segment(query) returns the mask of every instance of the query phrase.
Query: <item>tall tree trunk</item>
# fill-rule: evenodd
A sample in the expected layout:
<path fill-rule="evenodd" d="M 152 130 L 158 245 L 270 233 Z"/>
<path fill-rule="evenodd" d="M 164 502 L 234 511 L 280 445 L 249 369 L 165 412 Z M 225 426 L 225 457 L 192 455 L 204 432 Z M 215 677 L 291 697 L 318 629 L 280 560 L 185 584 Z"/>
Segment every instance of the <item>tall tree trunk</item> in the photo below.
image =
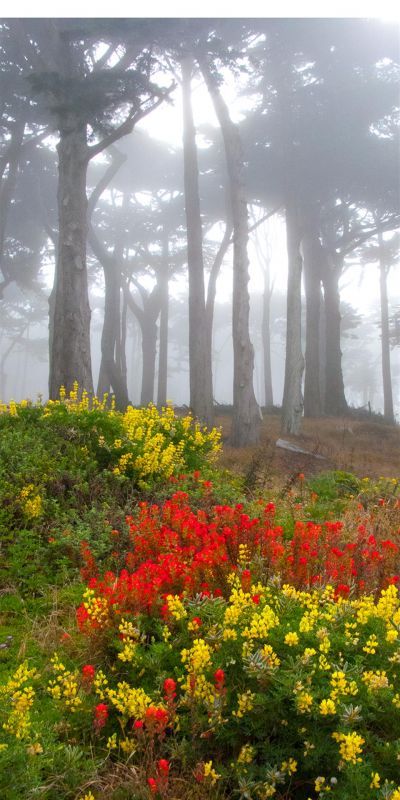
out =
<path fill-rule="evenodd" d="M 103 399 L 104 395 L 110 393 L 111 389 L 111 385 L 108 373 L 103 356 L 101 358 L 98 378 L 97 389 L 96 394 L 99 399 Z"/>
<path fill-rule="evenodd" d="M 286 351 L 284 389 L 283 396 L 281 429 L 283 433 L 296 435 L 300 432 L 301 419 L 303 411 L 302 379 L 304 368 L 304 361 L 301 344 L 301 283 L 302 261 L 300 252 L 301 234 L 301 229 L 298 210 L 295 203 L 288 202 L 286 206 L 286 229 L 288 260 L 287 318 L 286 331 Z"/>
<path fill-rule="evenodd" d="M 74 381 L 78 381 L 79 387 L 92 393 L 93 389 L 90 344 L 90 309 L 89 304 L 86 259 L 87 215 L 86 179 L 88 158 L 86 126 L 77 123 L 74 118 L 64 120 L 60 130 L 60 140 L 57 148 L 59 160 L 58 205 L 59 227 L 58 252 L 55 276 L 55 290 L 52 347 L 50 354 L 49 394 L 52 399 L 57 399 L 61 385 L 65 386 L 67 392 L 72 389 Z"/>
<path fill-rule="evenodd" d="M 141 323 L 142 341 L 142 379 L 141 396 L 140 405 L 145 406 L 153 402 L 154 398 L 155 369 L 156 361 L 157 329 L 156 318 L 151 317 L 146 319 L 145 316 Z"/>
<path fill-rule="evenodd" d="M 304 417 L 320 417 L 322 412 L 320 389 L 320 341 L 319 337 L 320 329 L 320 308 L 321 298 L 320 285 L 322 248 L 318 236 L 318 231 L 312 225 L 306 229 L 302 240 L 302 244 L 306 306 L 306 333 L 305 356 L 304 405 Z"/>
<path fill-rule="evenodd" d="M 387 279 L 387 275 L 389 270 L 385 260 L 384 251 L 383 237 L 381 232 L 378 233 L 379 251 L 380 296 L 381 324 L 381 347 L 382 369 L 384 408 L 384 418 L 387 423 L 394 424 L 395 420 L 394 415 L 391 372 L 390 355 L 389 321 L 388 306 Z"/>
<path fill-rule="evenodd" d="M 129 402 L 127 386 L 120 368 L 120 358 L 117 358 L 116 352 L 120 337 L 120 272 L 114 264 L 104 269 L 105 283 L 105 302 L 103 327 L 101 340 L 102 366 L 113 389 L 115 395 L 116 407 L 121 410 L 125 410 Z"/>
<path fill-rule="evenodd" d="M 321 403 L 321 413 L 323 413 L 325 408 L 326 382 L 326 319 L 324 301 L 324 295 L 322 290 L 322 286 L 320 286 L 319 297 L 320 312 L 319 337 L 319 363 L 320 367 L 319 376 L 319 387 Z"/>
<path fill-rule="evenodd" d="M 326 341 L 326 373 L 324 410 L 327 415 L 338 416 L 346 413 L 348 409 L 344 391 L 344 385 L 342 369 L 342 355 L 340 343 L 341 333 L 340 295 L 338 285 L 341 272 L 341 264 L 328 264 L 322 276 L 324 291 L 325 325 Z"/>
<path fill-rule="evenodd" d="M 122 293 L 121 327 L 120 336 L 121 345 L 120 352 L 120 362 L 119 366 L 121 373 L 123 379 L 127 390 L 127 394 L 130 395 L 127 386 L 127 359 L 126 355 L 127 333 L 127 302 L 126 298 L 125 293 Z"/>
<path fill-rule="evenodd" d="M 231 120 L 228 108 L 219 90 L 218 84 L 206 61 L 201 58 L 199 62 L 219 123 L 223 137 L 229 182 L 229 195 L 233 228 L 233 274 L 232 321 L 234 368 L 233 391 L 233 414 L 231 440 L 233 446 L 244 446 L 258 442 L 260 434 L 261 413 L 255 397 L 253 384 L 254 362 L 254 352 L 249 333 L 249 316 L 250 304 L 248 287 L 249 275 L 249 263 L 247 251 L 248 239 L 248 212 L 243 175 L 244 165 L 239 129 Z"/>
<path fill-rule="evenodd" d="M 167 399 L 168 358 L 168 333 L 169 311 L 169 282 L 168 278 L 169 268 L 168 237 L 164 233 L 163 250 L 163 262 L 161 272 L 159 279 L 161 308 L 160 311 L 160 328 L 159 351 L 158 377 L 157 400 L 157 406 L 160 408 L 166 405 Z"/>
<path fill-rule="evenodd" d="M 8 276 L 2 264 L 4 255 L 4 248 L 8 215 L 17 180 L 22 141 L 24 136 L 25 122 L 19 122 L 17 121 L 14 126 L 9 147 L 10 155 L 10 159 L 8 162 L 8 174 L 4 177 L 5 168 L 1 176 L 0 189 L 0 267 L 4 275 L 5 282 Z"/>
<path fill-rule="evenodd" d="M 227 222 L 223 238 L 221 242 L 213 263 L 210 272 L 207 290 L 206 311 L 206 324 L 207 348 L 212 355 L 213 350 L 213 326 L 215 303 L 217 282 L 224 257 L 231 243 L 232 229 L 232 224 Z"/>
<path fill-rule="evenodd" d="M 194 414 L 210 427 L 213 423 L 213 404 L 211 352 L 207 347 L 205 315 L 205 298 L 202 229 L 200 206 L 196 137 L 191 100 L 191 79 L 193 67 L 193 59 L 188 57 L 182 60 L 183 139 L 185 208 L 187 229 L 189 303 L 189 365 L 190 387 L 190 405 Z"/>
<path fill-rule="evenodd" d="M 269 255 L 266 256 L 263 271 L 263 277 L 264 283 L 262 301 L 262 324 L 261 328 L 263 352 L 264 399 L 264 404 L 267 409 L 273 407 L 273 391 L 272 376 L 271 353 L 270 315 L 271 303 L 270 270 L 270 264 Z"/>

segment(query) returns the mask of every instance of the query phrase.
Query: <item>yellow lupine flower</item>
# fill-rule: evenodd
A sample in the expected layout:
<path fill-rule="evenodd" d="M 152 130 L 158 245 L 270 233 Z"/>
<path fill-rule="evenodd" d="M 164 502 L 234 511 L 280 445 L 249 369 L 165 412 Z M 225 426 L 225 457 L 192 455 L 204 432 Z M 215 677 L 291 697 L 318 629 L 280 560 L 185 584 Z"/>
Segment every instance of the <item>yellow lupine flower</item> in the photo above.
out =
<path fill-rule="evenodd" d="M 347 734 L 335 732 L 331 735 L 336 741 L 340 743 L 339 749 L 342 760 L 354 764 L 363 760 L 359 757 L 362 752 L 362 746 L 365 742 L 364 738 L 354 732 Z"/>
<path fill-rule="evenodd" d="M 297 710 L 301 713 L 305 713 L 310 710 L 313 703 L 313 698 L 311 694 L 307 692 L 301 692 L 296 695 L 295 701 Z"/>
<path fill-rule="evenodd" d="M 368 639 L 362 650 L 368 654 L 375 654 L 378 646 L 378 640 L 375 634 L 372 634 Z"/>
<path fill-rule="evenodd" d="M 297 770 L 297 761 L 294 759 L 290 757 L 287 761 L 283 761 L 280 768 L 280 771 L 285 772 L 286 772 L 290 775 L 295 774 Z"/>
<path fill-rule="evenodd" d="M 173 618 L 179 621 L 187 616 L 187 612 L 183 604 L 178 595 L 173 595 L 169 594 L 166 598 L 167 607 L 169 612 Z"/>
<path fill-rule="evenodd" d="M 370 787 L 368 788 L 375 789 L 379 789 L 380 787 L 380 777 L 379 773 L 375 772 L 376 773 L 372 772 L 371 774 L 371 778 Z"/>
<path fill-rule="evenodd" d="M 239 718 L 243 717 L 245 713 L 249 712 L 253 709 L 254 705 L 255 694 L 248 690 L 247 691 L 238 695 L 238 708 L 232 712 L 232 716 Z"/>
<path fill-rule="evenodd" d="M 255 754 L 255 748 L 249 744 L 245 744 L 241 749 L 239 754 L 237 758 L 237 764 L 248 764 L 252 762 L 254 758 Z"/>
<path fill-rule="evenodd" d="M 334 701 L 330 698 L 326 699 L 323 699 L 320 704 L 320 707 L 319 705 L 321 715 L 325 715 L 323 716 L 334 714 L 336 713 L 336 707 Z"/>
<path fill-rule="evenodd" d="M 319 793 L 323 792 L 330 791 L 330 787 L 328 787 L 326 783 L 326 779 L 324 776 L 320 776 L 315 779 L 315 791 Z"/>
<path fill-rule="evenodd" d="M 120 713 L 127 717 L 132 717 L 135 719 L 140 719 L 144 717 L 146 710 L 152 703 L 151 699 L 142 688 L 137 688 L 131 687 L 126 681 L 118 683 L 116 690 L 107 688 L 106 693 L 109 700 Z"/>
<path fill-rule="evenodd" d="M 201 638 L 198 638 L 193 641 L 193 647 L 189 649 L 183 649 L 181 652 L 181 659 L 182 663 L 187 664 L 189 670 L 194 673 L 203 672 L 211 663 L 212 651 L 210 646 Z"/>
<path fill-rule="evenodd" d="M 289 632 L 285 635 L 284 642 L 289 646 L 297 646 L 299 642 L 299 637 L 297 633 L 295 632 Z"/>
<path fill-rule="evenodd" d="M 362 680 L 370 691 L 376 691 L 380 689 L 387 688 L 389 687 L 389 683 L 386 671 L 382 670 L 374 671 L 364 671 L 362 675 Z"/>
<path fill-rule="evenodd" d="M 269 630 L 279 625 L 279 619 L 273 610 L 267 605 L 259 612 L 257 612 L 252 615 L 249 625 L 244 628 L 242 632 L 242 637 L 250 639 L 262 639 L 268 637 Z"/>
<path fill-rule="evenodd" d="M 210 779 L 211 785 L 215 785 L 218 779 L 222 778 L 221 777 L 215 770 L 212 765 L 213 764 L 212 760 L 209 761 L 205 763 L 204 764 L 204 777 Z"/>

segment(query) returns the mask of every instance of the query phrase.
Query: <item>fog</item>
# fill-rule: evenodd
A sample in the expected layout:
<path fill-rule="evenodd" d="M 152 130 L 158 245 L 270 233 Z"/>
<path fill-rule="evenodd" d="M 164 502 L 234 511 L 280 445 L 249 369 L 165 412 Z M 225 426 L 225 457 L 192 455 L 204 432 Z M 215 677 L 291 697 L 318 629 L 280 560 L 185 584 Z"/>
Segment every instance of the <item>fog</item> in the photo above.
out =
<path fill-rule="evenodd" d="M 60 254 L 60 209 L 71 203 L 70 188 L 60 197 L 60 142 L 74 114 L 91 150 L 108 137 L 111 141 L 88 161 L 86 192 L 89 202 L 84 223 L 87 241 L 83 270 L 88 277 L 91 370 L 95 392 L 116 391 L 114 373 L 107 365 L 110 351 L 133 404 L 167 399 L 177 405 L 192 405 L 190 374 L 190 274 L 190 258 L 195 258 L 189 230 L 195 221 L 188 175 L 197 171 L 204 278 L 204 306 L 211 274 L 216 276 L 216 290 L 212 316 L 212 393 L 215 406 L 234 403 L 235 358 L 232 331 L 232 289 L 235 272 L 235 226 L 229 234 L 232 216 L 226 134 L 217 115 L 210 88 L 213 79 L 239 134 L 243 154 L 241 178 L 247 203 L 247 247 L 250 308 L 249 332 L 254 354 L 253 387 L 259 406 L 283 405 L 288 334 L 288 283 L 291 279 L 289 210 L 296 207 L 301 284 L 300 346 L 306 363 L 301 379 L 307 407 L 307 369 L 319 386 L 318 414 L 344 413 L 346 406 L 384 414 L 390 422 L 390 394 L 394 419 L 400 417 L 399 144 L 399 26 L 374 20 L 146 20 L 142 30 L 131 19 L 125 33 L 114 21 L 80 20 L 56 21 L 76 60 L 73 82 L 62 85 L 52 41 L 46 42 L 46 20 L 0 20 L 1 89 L 0 286 L 0 400 L 49 397 L 49 298 L 60 308 L 60 288 L 53 289 L 66 257 Z M 189 41 L 193 47 L 188 90 L 196 132 L 191 165 L 182 98 L 183 66 Z M 329 405 L 329 369 L 340 370 L 346 404 Z M 335 365 L 330 349 L 335 318 L 339 335 Z M 105 302 L 114 303 L 112 323 L 105 318 Z M 141 69 L 148 86 L 132 86 Z M 131 107 L 138 118 L 134 125 L 125 124 Z M 166 392 L 162 387 L 161 369 L 167 369 Z M 307 415 L 317 415 L 310 399 Z M 136 60 L 127 56 L 135 43 Z"/>

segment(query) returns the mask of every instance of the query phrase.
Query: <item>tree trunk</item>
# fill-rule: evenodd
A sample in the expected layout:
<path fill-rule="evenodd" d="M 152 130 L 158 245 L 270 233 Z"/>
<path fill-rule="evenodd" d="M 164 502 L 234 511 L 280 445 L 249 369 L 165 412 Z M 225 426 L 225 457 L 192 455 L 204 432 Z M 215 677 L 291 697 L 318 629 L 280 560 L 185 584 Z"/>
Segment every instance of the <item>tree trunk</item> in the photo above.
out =
<path fill-rule="evenodd" d="M 229 195 L 233 228 L 233 274 L 232 319 L 234 368 L 233 393 L 233 415 L 231 437 L 231 445 L 239 447 L 257 443 L 260 435 L 261 412 L 255 397 L 253 384 L 254 362 L 254 352 L 249 333 L 249 314 L 250 306 L 248 286 L 249 276 L 248 268 L 249 264 L 247 251 L 248 237 L 248 213 L 243 174 L 244 164 L 239 129 L 231 120 L 227 106 L 219 90 L 218 83 L 205 60 L 200 59 L 199 63 L 220 125 L 224 143 L 229 182 Z"/>
<path fill-rule="evenodd" d="M 216 255 L 212 266 L 210 272 L 207 290 L 206 311 L 206 326 L 207 348 L 212 355 L 213 350 L 213 325 L 215 304 L 217 280 L 219 275 L 223 260 L 228 248 L 231 243 L 232 229 L 232 224 L 228 222 L 225 229 L 224 235 Z"/>
<path fill-rule="evenodd" d="M 261 332 L 262 336 L 263 356 L 264 392 L 264 404 L 267 409 L 273 407 L 273 392 L 272 377 L 271 354 L 270 317 L 271 296 L 270 277 L 270 266 L 269 255 L 265 260 L 263 272 L 264 284 L 262 302 L 262 323 Z"/>
<path fill-rule="evenodd" d="M 302 378 L 304 367 L 304 361 L 301 344 L 301 283 L 302 259 L 300 254 L 301 232 L 298 210 L 295 204 L 288 202 L 286 208 L 286 226 L 288 261 L 287 319 L 286 330 L 286 348 L 285 371 L 281 427 L 282 433 L 296 435 L 300 432 L 301 419 L 303 411 Z"/>
<path fill-rule="evenodd" d="M 322 277 L 324 290 L 325 323 L 326 343 L 326 373 L 324 410 L 327 415 L 338 416 L 346 413 L 348 409 L 344 391 L 344 385 L 342 369 L 342 354 L 340 345 L 341 331 L 340 296 L 338 285 L 341 270 L 339 265 L 329 263 Z"/>
<path fill-rule="evenodd" d="M 142 379 L 141 396 L 140 405 L 145 406 L 153 402 L 154 396 L 155 369 L 156 359 L 157 330 L 156 319 L 152 318 L 144 318 L 141 324 L 142 340 Z"/>
<path fill-rule="evenodd" d="M 158 379 L 157 400 L 157 406 L 161 408 L 166 405 L 167 399 L 168 358 L 168 332 L 169 310 L 169 286 L 168 273 L 169 269 L 168 252 L 168 239 L 165 234 L 163 245 L 163 262 L 159 280 L 161 309 L 160 310 L 160 328 L 159 351 Z"/>
<path fill-rule="evenodd" d="M 4 171 L 1 177 L 0 190 L 0 269 L 1 267 L 6 281 L 8 277 L 2 266 L 4 254 L 4 248 L 8 215 L 10 206 L 14 193 L 17 180 L 21 147 L 24 135 L 25 126 L 25 122 L 16 122 L 13 130 L 9 147 L 10 153 L 10 159 L 8 162 L 8 171 L 6 177 L 3 177 Z"/>
<path fill-rule="evenodd" d="M 200 206 L 196 136 L 191 101 L 191 78 L 194 59 L 186 58 L 181 61 L 182 73 L 184 177 L 185 206 L 187 233 L 189 302 L 189 365 L 190 387 L 190 405 L 194 414 L 210 427 L 213 423 L 213 401 L 211 352 L 207 346 L 205 314 L 205 297 L 202 228 Z"/>
<path fill-rule="evenodd" d="M 107 376 L 107 381 L 111 383 L 115 395 L 116 407 L 120 410 L 125 410 L 129 402 L 126 380 L 122 374 L 120 367 L 120 359 L 115 355 L 120 338 L 120 273 L 115 264 L 104 269 L 105 283 L 105 299 L 104 318 L 101 342 L 102 361 L 101 366 Z"/>
<path fill-rule="evenodd" d="M 122 298 L 121 324 L 120 337 L 121 344 L 120 353 L 120 363 L 119 365 L 122 377 L 124 381 L 127 391 L 128 396 L 129 394 L 127 386 L 127 359 L 126 355 L 127 333 L 127 302 L 126 297 L 124 292 Z"/>
<path fill-rule="evenodd" d="M 55 276 L 54 318 L 50 362 L 49 393 L 51 399 L 57 399 L 62 384 L 68 392 L 73 388 L 74 381 L 78 381 L 80 390 L 93 391 L 90 345 L 90 309 L 89 305 L 86 260 L 87 214 L 86 180 L 87 166 L 87 145 L 86 126 L 77 124 L 74 119 L 65 121 L 60 128 L 60 140 L 58 145 L 59 167 L 58 200 L 59 230 L 58 253 Z"/>
<path fill-rule="evenodd" d="M 303 237 L 302 242 L 306 304 L 306 333 L 305 356 L 304 405 L 304 417 L 320 417 L 322 412 L 320 389 L 320 364 L 319 360 L 320 352 L 320 304 L 321 300 L 320 285 L 322 247 L 318 237 L 318 231 L 310 226 Z"/>
<path fill-rule="evenodd" d="M 111 385 L 107 370 L 105 366 L 104 358 L 101 357 L 99 372 L 97 387 L 97 397 L 102 400 L 105 394 L 109 394 L 111 390 Z"/>
<path fill-rule="evenodd" d="M 381 346 L 382 368 L 383 387 L 384 409 L 384 419 L 389 424 L 394 424 L 395 420 L 394 416 L 392 386 L 390 356 L 390 348 L 389 325 L 388 303 L 387 282 L 388 267 L 385 260 L 384 253 L 382 232 L 378 233 L 379 251 L 380 292 L 381 328 Z"/>

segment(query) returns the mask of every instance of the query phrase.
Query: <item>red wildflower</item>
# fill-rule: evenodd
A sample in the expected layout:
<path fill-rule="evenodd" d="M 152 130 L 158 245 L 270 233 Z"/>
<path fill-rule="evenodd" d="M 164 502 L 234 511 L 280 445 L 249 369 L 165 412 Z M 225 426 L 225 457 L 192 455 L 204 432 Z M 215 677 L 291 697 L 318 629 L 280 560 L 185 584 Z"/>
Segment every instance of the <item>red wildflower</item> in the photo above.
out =
<path fill-rule="evenodd" d="M 150 791 L 154 794 L 156 794 L 158 790 L 157 783 L 155 779 L 153 778 L 148 778 L 148 785 L 150 789 Z"/>
<path fill-rule="evenodd" d="M 94 727 L 98 730 L 102 728 L 106 723 L 108 716 L 108 707 L 105 703 L 100 703 L 94 707 Z"/>
<path fill-rule="evenodd" d="M 175 681 L 171 678 L 167 678 L 164 682 L 163 686 L 166 699 L 170 700 L 176 696 L 176 689 L 177 685 Z"/>

